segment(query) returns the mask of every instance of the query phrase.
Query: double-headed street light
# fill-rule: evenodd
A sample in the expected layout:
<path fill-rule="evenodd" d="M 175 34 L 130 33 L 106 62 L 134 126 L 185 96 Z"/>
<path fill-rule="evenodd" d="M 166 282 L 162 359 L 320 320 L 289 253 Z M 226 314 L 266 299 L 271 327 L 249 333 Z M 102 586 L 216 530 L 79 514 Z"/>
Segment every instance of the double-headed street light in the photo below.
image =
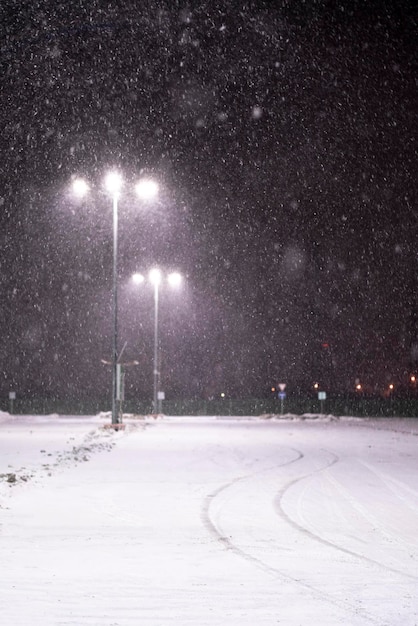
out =
<path fill-rule="evenodd" d="M 153 411 L 156 415 L 158 412 L 158 391 L 160 374 L 159 369 L 159 311 L 159 291 L 163 278 L 163 274 L 159 268 L 153 268 L 148 274 L 149 282 L 154 286 L 154 346 L 153 369 Z M 182 282 L 182 275 L 177 272 L 173 272 L 167 275 L 167 281 L 170 286 L 175 288 L 180 286 Z M 137 273 L 132 276 L 133 281 L 137 284 L 143 283 L 145 279 L 142 274 Z"/>
<path fill-rule="evenodd" d="M 120 380 L 118 364 L 118 292 L 117 285 L 118 263 L 118 203 L 119 195 L 122 184 L 122 178 L 118 172 L 110 172 L 106 177 L 105 182 L 106 188 L 112 198 L 113 204 L 113 278 L 112 285 L 113 307 L 113 334 L 112 357 L 112 424 L 118 424 L 120 420 L 119 410 L 121 397 Z"/>
<path fill-rule="evenodd" d="M 118 265 L 118 202 L 123 182 L 122 175 L 115 170 L 108 173 L 105 179 L 105 187 L 107 191 L 112 198 L 113 208 L 113 278 L 112 285 L 113 307 L 113 333 L 112 356 L 112 424 L 115 425 L 121 422 L 120 408 L 121 400 L 120 368 L 118 364 Z M 136 194 L 143 200 L 150 200 L 156 196 L 158 192 L 158 186 L 156 182 L 150 179 L 141 179 L 135 186 Z M 89 190 L 89 185 L 84 179 L 80 178 L 73 179 L 73 191 L 79 197 L 85 196 Z"/>

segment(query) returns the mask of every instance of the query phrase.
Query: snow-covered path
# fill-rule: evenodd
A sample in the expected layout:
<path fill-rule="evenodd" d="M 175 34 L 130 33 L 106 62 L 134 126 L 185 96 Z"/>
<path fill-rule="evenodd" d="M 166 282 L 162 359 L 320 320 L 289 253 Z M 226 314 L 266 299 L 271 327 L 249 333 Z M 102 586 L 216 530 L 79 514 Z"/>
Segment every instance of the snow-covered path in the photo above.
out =
<path fill-rule="evenodd" d="M 0 473 L 4 473 L 0 493 L 0 610 L 3 624 L 55 626 L 84 625 L 233 625 L 418 626 L 418 420 L 334 421 L 168 418 L 140 426 L 131 424 L 123 434 L 98 430 L 98 418 L 35 420 L 24 418 L 0 423 Z M 4 476 L 16 475 L 16 483 L 9 484 Z"/>

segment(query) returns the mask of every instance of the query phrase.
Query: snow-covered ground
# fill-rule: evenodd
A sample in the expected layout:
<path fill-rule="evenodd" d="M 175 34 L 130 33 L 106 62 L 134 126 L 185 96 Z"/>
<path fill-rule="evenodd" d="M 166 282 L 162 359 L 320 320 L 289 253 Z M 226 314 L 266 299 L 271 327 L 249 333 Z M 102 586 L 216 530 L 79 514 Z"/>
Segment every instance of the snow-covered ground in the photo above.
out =
<path fill-rule="evenodd" d="M 228 418 L 163 418 L 156 420 L 126 420 L 126 430 L 118 432 L 103 428 L 103 417 L 11 417 L 0 414 L 0 623 L 26 626 L 225 625 L 418 626 L 418 419 L 286 418 L 282 419 Z"/>

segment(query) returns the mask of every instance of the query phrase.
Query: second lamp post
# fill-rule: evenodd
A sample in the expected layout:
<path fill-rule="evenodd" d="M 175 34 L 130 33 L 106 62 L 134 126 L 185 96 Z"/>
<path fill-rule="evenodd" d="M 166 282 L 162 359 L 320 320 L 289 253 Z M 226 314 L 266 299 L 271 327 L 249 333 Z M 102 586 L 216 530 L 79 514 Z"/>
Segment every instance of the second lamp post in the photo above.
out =
<path fill-rule="evenodd" d="M 149 273 L 148 278 L 154 289 L 154 343 L 153 366 L 153 410 L 154 414 L 158 413 L 159 398 L 158 398 L 160 374 L 159 367 L 159 291 L 161 283 L 163 279 L 163 275 L 160 269 L 154 268 Z M 178 287 L 182 281 L 182 275 L 176 272 L 173 272 L 167 275 L 167 280 L 170 286 L 174 287 Z M 144 276 L 139 273 L 133 274 L 133 280 L 137 285 L 145 281 Z"/>

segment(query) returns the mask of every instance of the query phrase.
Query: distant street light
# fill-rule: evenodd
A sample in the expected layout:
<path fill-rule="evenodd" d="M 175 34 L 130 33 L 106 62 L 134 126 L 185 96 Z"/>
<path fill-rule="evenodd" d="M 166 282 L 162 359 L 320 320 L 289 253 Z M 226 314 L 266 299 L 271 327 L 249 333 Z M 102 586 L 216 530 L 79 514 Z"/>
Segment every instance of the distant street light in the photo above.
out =
<path fill-rule="evenodd" d="M 163 279 L 163 274 L 159 268 L 153 268 L 148 274 L 149 282 L 154 286 L 154 346 L 153 369 L 153 412 L 158 414 L 158 391 L 160 374 L 158 361 L 159 351 L 159 289 Z M 181 274 L 177 272 L 173 272 L 167 275 L 167 281 L 170 287 L 177 288 L 181 285 L 183 278 Z M 135 284 L 142 284 L 145 280 L 143 275 L 139 273 L 133 274 L 132 279 Z"/>
<path fill-rule="evenodd" d="M 118 425 L 121 421 L 120 411 L 121 401 L 121 395 L 120 366 L 118 367 L 118 288 L 117 280 L 118 274 L 118 201 L 123 182 L 122 176 L 119 172 L 114 170 L 108 173 L 105 179 L 105 188 L 112 198 L 113 212 L 113 279 L 112 284 L 113 306 L 113 329 L 112 362 L 112 425 Z M 158 192 L 158 186 L 156 182 L 149 179 L 143 179 L 137 183 L 135 189 L 138 196 L 144 200 L 148 200 L 156 196 Z M 83 178 L 75 178 L 72 185 L 74 194 L 80 198 L 86 195 L 89 191 L 89 185 Z"/>
<path fill-rule="evenodd" d="M 142 274 L 138 273 L 136 273 L 132 275 L 132 279 L 134 283 L 138 285 L 143 283 L 145 279 L 145 278 Z"/>
<path fill-rule="evenodd" d="M 149 276 L 150 281 L 154 287 L 154 351 L 153 382 L 154 380 L 153 389 L 153 410 L 154 414 L 158 414 L 158 399 L 159 375 L 158 352 L 158 330 L 159 288 L 162 277 L 160 269 L 155 268 L 150 271 Z"/>
<path fill-rule="evenodd" d="M 144 200 L 150 200 L 156 197 L 158 193 L 158 187 L 157 183 L 153 180 L 149 179 L 141 179 L 137 184 L 135 188 L 138 196 Z"/>
<path fill-rule="evenodd" d="M 85 180 L 80 178 L 75 178 L 72 186 L 74 195 L 80 198 L 84 197 L 88 192 L 89 191 L 89 187 L 86 181 Z"/>
<path fill-rule="evenodd" d="M 183 278 L 182 275 L 177 272 L 173 272 L 168 275 L 167 278 L 169 284 L 172 288 L 176 288 L 180 286 L 182 282 Z"/>

